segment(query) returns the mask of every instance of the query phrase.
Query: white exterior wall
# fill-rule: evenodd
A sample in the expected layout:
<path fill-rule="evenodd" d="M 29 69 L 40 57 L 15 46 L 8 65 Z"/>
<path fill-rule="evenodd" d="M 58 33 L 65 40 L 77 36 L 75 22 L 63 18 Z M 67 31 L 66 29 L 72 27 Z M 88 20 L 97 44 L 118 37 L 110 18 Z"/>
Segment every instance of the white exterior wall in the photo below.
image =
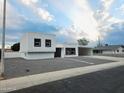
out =
<path fill-rule="evenodd" d="M 65 57 L 64 53 L 65 55 L 65 48 L 61 48 L 61 57 L 64 58 Z"/>
<path fill-rule="evenodd" d="M 124 54 L 123 49 L 124 51 L 124 48 L 121 47 L 115 50 L 111 50 L 101 52 L 104 54 Z M 119 52 L 116 51 L 119 50 Z"/>
<path fill-rule="evenodd" d="M 5 52 L 5 58 L 17 58 L 21 57 L 21 53 L 19 52 Z"/>
<path fill-rule="evenodd" d="M 26 35 L 25 33 L 23 37 L 21 37 L 20 44 L 20 52 L 24 52 L 24 53 L 28 51 L 28 33 L 26 33 Z"/>
<path fill-rule="evenodd" d="M 93 54 L 93 50 L 92 48 L 89 52 L 88 50 L 88 55 L 92 56 Z"/>
<path fill-rule="evenodd" d="M 28 32 L 30 33 L 26 33 L 22 38 L 20 44 L 20 52 L 22 57 L 26 59 L 43 59 L 50 58 L 54 58 L 55 46 L 56 42 L 55 44 L 55 35 L 49 34 L 45 34 L 33 32 Z M 41 39 L 41 47 L 35 47 L 34 44 L 34 39 L 36 38 Z M 46 39 L 50 39 L 51 41 L 51 47 L 46 47 L 45 45 L 45 41 Z"/>
<path fill-rule="evenodd" d="M 27 34 L 23 36 L 21 40 L 20 52 L 55 52 L 55 35 L 48 34 L 44 34 L 33 32 L 35 33 L 31 32 L 29 33 L 25 33 Z M 34 47 L 34 39 L 36 38 L 41 39 L 41 47 Z M 51 47 L 45 47 L 45 39 L 50 39 L 51 41 Z"/>
<path fill-rule="evenodd" d="M 45 59 L 54 58 L 54 53 L 28 53 L 14 52 L 5 52 L 5 58 L 19 58 L 32 59 Z"/>
<path fill-rule="evenodd" d="M 113 51 L 108 50 L 110 51 L 103 51 L 102 54 L 115 54 L 115 52 Z"/>
<path fill-rule="evenodd" d="M 67 57 L 74 57 L 78 56 L 78 44 L 59 44 L 55 47 L 61 48 L 61 56 L 62 58 Z M 66 55 L 66 48 L 75 48 L 76 54 L 74 55 Z"/>
<path fill-rule="evenodd" d="M 124 48 L 121 47 L 116 50 L 115 51 L 116 54 L 124 54 L 123 49 L 124 51 Z M 119 50 L 119 52 L 116 51 Z"/>
<path fill-rule="evenodd" d="M 54 58 L 54 53 L 50 52 L 52 53 L 48 53 L 44 52 L 46 53 L 38 52 L 40 53 L 37 52 L 35 53 L 26 53 L 24 57 L 23 55 L 23 58 L 28 59 L 33 59 L 31 60 L 36 59 L 47 59 Z"/>

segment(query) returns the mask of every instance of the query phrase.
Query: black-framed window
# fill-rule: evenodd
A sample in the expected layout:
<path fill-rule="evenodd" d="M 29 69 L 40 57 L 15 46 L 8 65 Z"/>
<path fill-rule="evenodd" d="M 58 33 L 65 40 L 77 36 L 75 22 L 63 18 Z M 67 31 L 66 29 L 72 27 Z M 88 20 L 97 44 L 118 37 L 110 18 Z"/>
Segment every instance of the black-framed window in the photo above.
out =
<path fill-rule="evenodd" d="M 65 52 L 66 50 L 66 55 L 75 55 L 76 53 L 76 52 L 75 48 L 66 48 Z"/>
<path fill-rule="evenodd" d="M 41 47 L 41 39 L 37 38 L 35 38 L 34 41 L 34 47 Z"/>
<path fill-rule="evenodd" d="M 50 39 L 46 39 L 45 42 L 45 46 L 47 47 L 51 47 L 51 40 Z"/>

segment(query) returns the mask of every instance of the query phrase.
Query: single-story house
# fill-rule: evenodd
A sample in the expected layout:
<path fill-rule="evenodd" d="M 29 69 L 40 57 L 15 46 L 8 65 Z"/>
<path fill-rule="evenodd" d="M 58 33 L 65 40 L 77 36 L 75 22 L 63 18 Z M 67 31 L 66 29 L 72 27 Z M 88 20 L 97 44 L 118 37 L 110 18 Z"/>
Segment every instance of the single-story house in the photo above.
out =
<path fill-rule="evenodd" d="M 99 46 L 94 48 L 93 51 L 94 54 L 124 54 L 124 45 L 106 45 L 104 46 Z"/>
<path fill-rule="evenodd" d="M 26 59 L 45 59 L 49 58 L 62 57 L 60 58 L 67 57 L 73 57 L 85 55 L 91 55 L 92 53 L 92 48 L 85 47 L 83 46 L 79 46 L 78 43 L 69 43 L 57 44 L 56 40 L 56 36 L 52 34 L 47 34 L 36 32 L 29 32 L 27 33 L 23 36 L 22 37 L 20 41 L 20 50 L 17 54 L 17 52 L 13 53 L 13 55 L 19 57 L 19 56 Z M 10 55 L 6 53 L 6 56 L 9 57 Z"/>

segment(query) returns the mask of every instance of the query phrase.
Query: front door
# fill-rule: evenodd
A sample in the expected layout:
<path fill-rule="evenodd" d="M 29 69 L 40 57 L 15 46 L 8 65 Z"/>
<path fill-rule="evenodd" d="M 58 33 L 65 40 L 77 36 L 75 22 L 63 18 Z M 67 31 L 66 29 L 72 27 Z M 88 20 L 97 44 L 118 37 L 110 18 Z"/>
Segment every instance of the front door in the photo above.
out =
<path fill-rule="evenodd" d="M 61 48 L 56 48 L 56 51 L 54 56 L 57 57 L 61 57 Z"/>

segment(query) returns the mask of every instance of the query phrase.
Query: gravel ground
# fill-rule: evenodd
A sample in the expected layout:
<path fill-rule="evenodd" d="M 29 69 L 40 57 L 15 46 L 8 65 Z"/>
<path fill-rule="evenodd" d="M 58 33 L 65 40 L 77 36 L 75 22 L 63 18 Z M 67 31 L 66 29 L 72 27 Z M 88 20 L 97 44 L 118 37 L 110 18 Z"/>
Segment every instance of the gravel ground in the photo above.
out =
<path fill-rule="evenodd" d="M 12 59 L 6 59 L 5 64 L 5 78 L 7 79 L 17 77 L 29 75 L 42 73 L 54 71 L 66 69 L 80 67 L 92 65 L 101 64 L 105 63 L 114 62 L 110 60 L 105 60 L 92 58 L 82 57 L 74 57 L 72 58 L 57 58 L 53 59 L 39 60 L 25 60 L 20 58 Z M 85 63 L 84 61 L 89 62 L 89 63 Z M 90 63 L 94 63 L 95 64 L 88 64 Z M 84 62 L 81 62 L 82 61 Z"/>

